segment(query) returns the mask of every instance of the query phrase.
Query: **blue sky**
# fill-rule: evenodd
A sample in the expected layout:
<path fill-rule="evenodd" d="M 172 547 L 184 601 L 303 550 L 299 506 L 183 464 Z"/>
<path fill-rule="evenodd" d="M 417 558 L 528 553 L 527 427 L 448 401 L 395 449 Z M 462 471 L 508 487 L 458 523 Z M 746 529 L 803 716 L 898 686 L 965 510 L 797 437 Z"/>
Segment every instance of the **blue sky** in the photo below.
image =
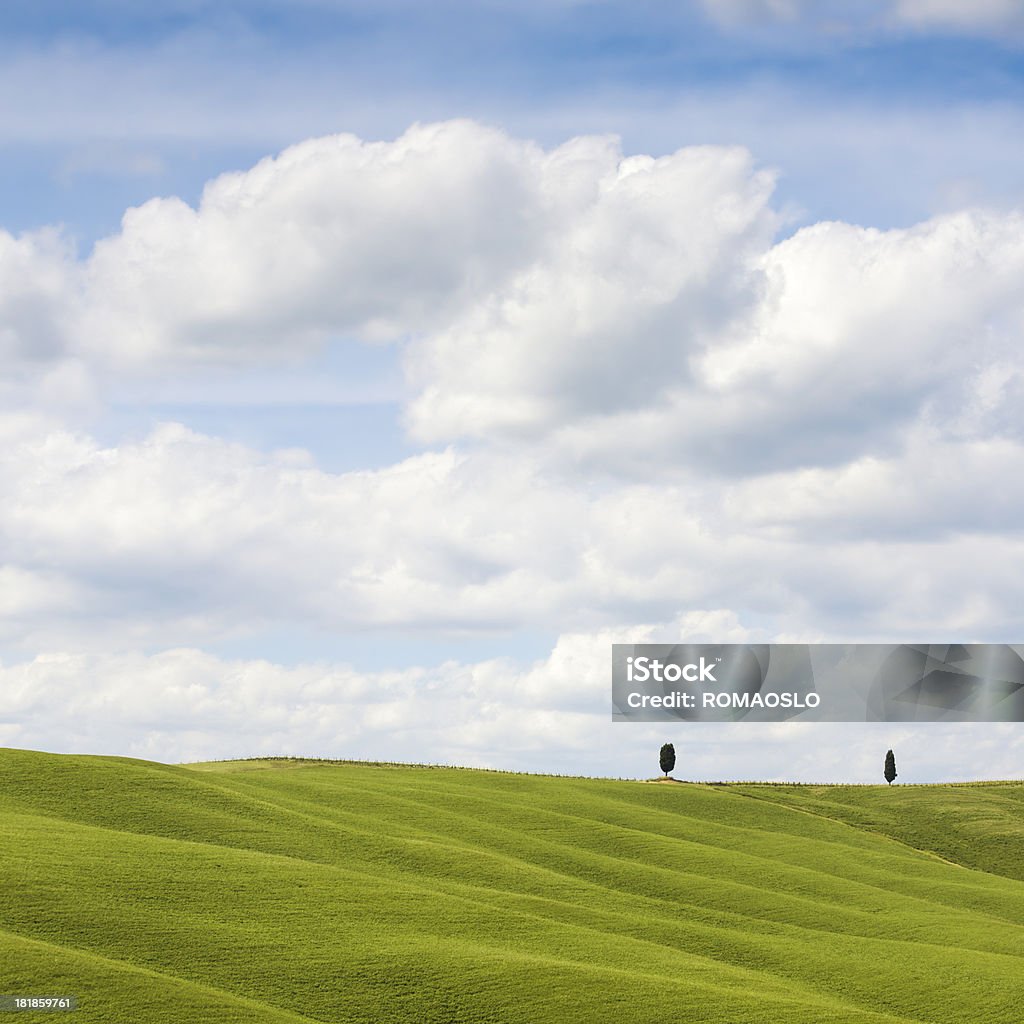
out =
<path fill-rule="evenodd" d="M 345 130 L 369 137 L 390 137 L 413 121 L 472 116 L 553 144 L 578 131 L 621 133 L 627 149 L 664 153 L 692 141 L 753 144 L 758 158 L 781 169 L 780 194 L 805 208 L 805 217 L 841 217 L 885 225 L 916 220 L 947 202 L 958 187 L 975 199 L 1017 199 L 1020 185 L 1007 160 L 1019 154 L 1003 130 L 1020 116 L 1024 35 L 996 20 L 964 28 L 940 19 L 923 26 L 893 20 L 881 4 L 830 4 L 818 19 L 758 14 L 758 4 L 735 4 L 736 16 L 715 21 L 700 5 L 654 3 L 440 4 L 305 3 L 8 5 L 0 15 L 7 92 L 20 98 L 4 114 L 3 222 L 14 230 L 60 221 L 85 245 L 115 228 L 125 207 L 166 191 L 195 201 L 205 180 L 308 136 Z M 881 175 L 898 167 L 905 178 L 880 186 Z"/>
<path fill-rule="evenodd" d="M 419 757 L 539 769 L 575 764 L 606 725 L 603 668 L 582 711 L 559 660 L 643 632 L 675 639 L 684 628 L 711 639 L 1021 639 L 1007 569 L 1017 556 L 1019 442 L 1019 212 L 1024 206 L 1024 21 L 1015 2 L 712 0 L 702 3 L 277 3 L 109 3 L 7 5 L 0 24 L 0 144 L 0 332 L 6 354 L 9 520 L 0 523 L 9 607 L 0 649 L 17 693 L 1 743 L 46 745 L 32 695 L 74 693 L 79 723 L 69 745 L 171 759 L 274 751 L 331 753 L 301 725 L 310 716 L 346 718 L 361 687 L 393 694 L 348 739 L 350 755 L 375 756 L 398 734 Z M 123 700 L 124 667 L 151 681 L 157 708 L 202 685 L 195 721 L 170 732 Z M 740 773 L 790 770 L 783 745 L 722 738 Z M 228 742 L 216 717 L 251 709 L 273 675 L 267 728 Z M 625 774 L 648 736 L 618 730 L 607 763 L 591 754 L 590 771 Z M 438 740 L 396 709 L 436 692 Z M 559 715 L 581 714 L 557 751 L 540 740 Z M 924 750 L 957 750 L 960 734 L 906 736 Z M 490 693 L 491 733 L 468 710 Z M 105 727 L 98 708 L 127 707 Z M 532 686 L 558 693 L 535 706 Z"/>

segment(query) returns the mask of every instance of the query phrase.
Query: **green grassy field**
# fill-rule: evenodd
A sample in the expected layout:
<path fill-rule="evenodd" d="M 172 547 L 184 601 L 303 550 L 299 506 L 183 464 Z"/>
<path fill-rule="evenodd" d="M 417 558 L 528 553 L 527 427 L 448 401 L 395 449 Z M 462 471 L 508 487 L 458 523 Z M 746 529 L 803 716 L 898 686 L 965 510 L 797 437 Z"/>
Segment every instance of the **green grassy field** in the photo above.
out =
<path fill-rule="evenodd" d="M 81 1000 L 74 1022 L 523 1022 L 864 1022 L 1020 1023 L 1024 1018 L 1024 784 L 911 787 L 840 787 L 659 785 L 428 768 L 260 761 L 178 767 L 125 759 L 0 751 L 0 994 L 74 994 Z"/>

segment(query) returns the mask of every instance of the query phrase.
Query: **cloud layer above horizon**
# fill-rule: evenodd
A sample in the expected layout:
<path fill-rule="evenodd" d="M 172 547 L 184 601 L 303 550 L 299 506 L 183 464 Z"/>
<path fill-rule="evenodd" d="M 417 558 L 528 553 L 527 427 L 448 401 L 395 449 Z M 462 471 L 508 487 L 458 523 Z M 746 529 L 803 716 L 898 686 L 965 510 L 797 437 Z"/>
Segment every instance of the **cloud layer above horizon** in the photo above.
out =
<path fill-rule="evenodd" d="M 610 636 L 780 640 L 1020 640 L 1024 437 L 1024 212 L 973 206 L 886 231 L 832 220 L 794 228 L 773 199 L 774 175 L 743 147 L 689 146 L 660 157 L 625 153 L 613 136 L 580 136 L 551 148 L 469 120 L 414 125 L 393 141 L 367 141 L 350 134 L 313 138 L 208 183 L 197 206 L 166 196 L 127 210 L 120 229 L 82 254 L 58 227 L 0 236 L 0 487 L 4 743 L 39 743 L 40 699 L 74 708 L 70 744 L 172 758 L 284 752 L 387 758 L 389 728 L 407 739 L 405 758 L 563 771 L 578 751 L 608 739 L 606 651 Z M 149 390 L 167 377 L 230 397 L 233 375 L 307 367 L 353 344 L 393 352 L 406 380 L 401 415 L 415 455 L 358 472 L 329 472 L 303 449 L 265 450 L 167 421 L 140 436 L 102 437 L 96 425 L 118 395 Z M 459 661 L 369 673 L 343 663 L 272 664 L 258 654 L 261 633 L 311 627 L 340 639 L 364 630 L 506 635 L 537 629 L 553 636 L 550 659 Z M 606 770 L 625 775 L 637 741 L 624 735 Z M 213 651 L 241 637 L 252 656 L 225 659 Z"/>

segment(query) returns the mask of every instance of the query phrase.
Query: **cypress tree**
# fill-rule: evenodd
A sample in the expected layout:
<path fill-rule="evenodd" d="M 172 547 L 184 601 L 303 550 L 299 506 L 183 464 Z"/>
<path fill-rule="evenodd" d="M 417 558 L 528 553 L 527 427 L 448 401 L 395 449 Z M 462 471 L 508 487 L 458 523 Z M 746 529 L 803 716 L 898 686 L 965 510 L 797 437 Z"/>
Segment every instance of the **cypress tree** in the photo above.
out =
<path fill-rule="evenodd" d="M 666 777 L 673 770 L 676 760 L 674 745 L 670 743 L 665 743 L 660 750 L 660 766 Z"/>
<path fill-rule="evenodd" d="M 893 751 L 890 749 L 885 756 L 884 771 L 884 776 L 887 782 L 890 786 L 897 776 L 895 760 Z"/>

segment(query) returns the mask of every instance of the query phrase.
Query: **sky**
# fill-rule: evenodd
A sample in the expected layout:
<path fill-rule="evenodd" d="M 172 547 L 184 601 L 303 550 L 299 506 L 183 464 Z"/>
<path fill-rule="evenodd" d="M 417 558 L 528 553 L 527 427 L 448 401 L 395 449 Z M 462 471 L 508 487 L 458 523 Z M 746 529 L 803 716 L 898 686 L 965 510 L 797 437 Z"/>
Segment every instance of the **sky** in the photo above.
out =
<path fill-rule="evenodd" d="M 653 776 L 661 742 L 675 742 L 680 778 L 876 782 L 891 746 L 904 782 L 1021 777 L 1024 725 L 612 724 L 609 646 L 614 642 L 1022 642 L 1024 546 L 1024 14 L 1017 0 L 704 0 L 700 2 L 309 0 L 39 1 L 0 12 L 0 263 L 0 745 L 182 761 L 278 754 L 392 760 L 631 778 Z"/>

